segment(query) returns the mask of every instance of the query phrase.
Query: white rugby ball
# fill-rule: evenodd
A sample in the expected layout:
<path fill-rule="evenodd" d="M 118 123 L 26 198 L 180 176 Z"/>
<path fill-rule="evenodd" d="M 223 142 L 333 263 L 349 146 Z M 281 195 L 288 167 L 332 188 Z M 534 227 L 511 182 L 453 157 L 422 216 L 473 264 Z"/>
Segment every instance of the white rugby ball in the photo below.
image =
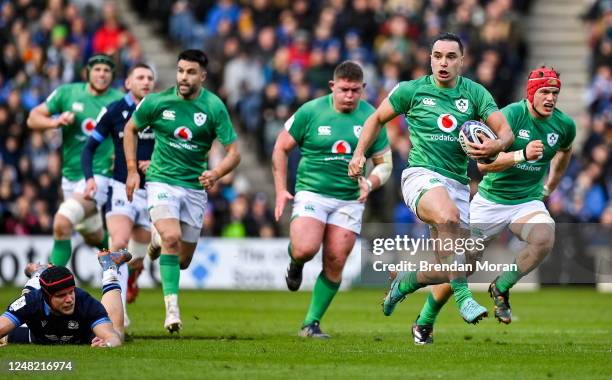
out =
<path fill-rule="evenodd" d="M 486 136 L 491 139 L 497 139 L 496 134 L 485 124 L 478 121 L 473 120 L 469 120 L 464 123 L 461 127 L 459 133 L 459 141 L 462 148 L 467 155 L 468 148 L 467 141 L 471 143 L 477 143 L 479 144 L 483 142 L 477 134 L 482 134 Z M 481 163 L 488 164 L 494 162 L 497 157 L 498 156 L 492 157 L 485 159 L 481 159 L 477 161 Z"/>

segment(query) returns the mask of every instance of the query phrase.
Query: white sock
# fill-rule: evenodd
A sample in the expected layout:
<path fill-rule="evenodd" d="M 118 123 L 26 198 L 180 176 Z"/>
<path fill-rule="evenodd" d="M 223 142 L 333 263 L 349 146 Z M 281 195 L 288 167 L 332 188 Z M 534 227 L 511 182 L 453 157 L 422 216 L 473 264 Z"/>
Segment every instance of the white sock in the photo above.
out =
<path fill-rule="evenodd" d="M 129 272 L 127 263 L 123 263 L 119 268 L 118 275 L 119 284 L 121 288 L 121 296 L 124 307 L 126 304 L 127 289 L 129 274 Z"/>

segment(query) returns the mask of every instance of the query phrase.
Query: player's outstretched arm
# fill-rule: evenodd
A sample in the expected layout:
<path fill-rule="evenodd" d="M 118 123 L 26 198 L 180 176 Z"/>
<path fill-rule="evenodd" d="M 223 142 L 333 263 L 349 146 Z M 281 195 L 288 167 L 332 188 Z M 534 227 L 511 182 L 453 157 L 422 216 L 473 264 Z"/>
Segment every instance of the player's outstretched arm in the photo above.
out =
<path fill-rule="evenodd" d="M 513 165 L 528 161 L 536 160 L 542 156 L 544 149 L 543 143 L 539 140 L 533 140 L 522 150 L 500 153 L 495 161 L 490 164 L 484 164 L 478 161 L 478 169 L 484 174 L 491 172 L 498 172 L 503 171 L 513 166 Z"/>
<path fill-rule="evenodd" d="M 284 128 L 277 137 L 272 156 L 272 167 L 275 189 L 276 198 L 275 205 L 275 217 L 276 221 L 279 221 L 287 202 L 293 199 L 293 197 L 287 190 L 287 165 L 289 152 L 297 146 L 297 143 L 291 134 L 288 133 Z"/>
<path fill-rule="evenodd" d="M 11 320 L 4 316 L 0 316 L 0 338 L 2 338 L 9 334 L 12 331 L 17 327 Z"/>
<path fill-rule="evenodd" d="M 102 323 L 95 326 L 93 330 L 95 337 L 92 341 L 91 346 L 104 348 L 117 347 L 122 345 L 122 341 L 119 335 L 113 327 L 112 323 Z"/>
<path fill-rule="evenodd" d="M 373 114 L 370 115 L 365 122 L 359 138 L 358 143 L 348 167 L 348 175 L 354 178 L 357 178 L 362 175 L 362 171 L 366 162 L 365 153 L 375 140 L 384 124 L 398 116 L 387 97 L 386 97 Z"/>
<path fill-rule="evenodd" d="M 37 130 L 54 129 L 74 123 L 74 114 L 68 111 L 61 113 L 58 117 L 53 118 L 46 104 L 41 102 L 41 104 L 32 109 L 28 115 L 27 124 L 29 128 Z"/>
<path fill-rule="evenodd" d="M 559 150 L 552 159 L 551 162 L 548 178 L 544 187 L 545 195 L 547 195 L 554 191 L 560 182 L 570 162 L 572 154 L 572 150 L 571 145 L 568 149 L 564 150 Z"/>
<path fill-rule="evenodd" d="M 139 188 L 140 182 L 140 177 L 138 173 L 138 168 L 136 156 L 136 153 L 138 141 L 138 131 L 135 123 L 134 123 L 133 116 L 126 124 L 124 128 L 124 134 L 123 145 L 127 168 L 126 189 L 126 194 L 129 201 L 131 202 L 134 191 Z"/>

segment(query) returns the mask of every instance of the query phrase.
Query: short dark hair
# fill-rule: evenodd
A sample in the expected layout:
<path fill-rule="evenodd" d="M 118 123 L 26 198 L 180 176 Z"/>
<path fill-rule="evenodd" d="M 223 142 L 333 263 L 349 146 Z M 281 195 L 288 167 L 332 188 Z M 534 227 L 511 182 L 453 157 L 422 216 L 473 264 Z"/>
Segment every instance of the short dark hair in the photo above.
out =
<path fill-rule="evenodd" d="M 432 42 L 429 50 L 433 50 L 433 45 L 438 41 L 452 41 L 457 42 L 459 46 L 460 52 L 463 56 L 464 52 L 464 47 L 462 42 L 459 36 L 453 33 L 447 32 L 445 32 L 435 37 Z"/>
<path fill-rule="evenodd" d="M 343 79 L 351 81 L 362 82 L 363 80 L 363 71 L 360 65 L 353 61 L 348 60 L 341 63 L 335 68 L 333 76 L 333 80 Z"/>
<path fill-rule="evenodd" d="M 201 68 L 205 70 L 208 64 L 208 58 L 206 54 L 202 51 L 197 49 L 189 49 L 181 52 L 178 56 L 177 62 L 181 60 L 184 60 L 192 62 L 197 62 Z"/>
<path fill-rule="evenodd" d="M 130 67 L 130 68 L 127 73 L 128 78 L 133 72 L 134 71 L 139 68 L 142 68 L 150 70 L 151 72 L 155 72 L 154 71 L 151 66 L 148 65 L 148 64 L 141 62 L 139 62 Z"/>

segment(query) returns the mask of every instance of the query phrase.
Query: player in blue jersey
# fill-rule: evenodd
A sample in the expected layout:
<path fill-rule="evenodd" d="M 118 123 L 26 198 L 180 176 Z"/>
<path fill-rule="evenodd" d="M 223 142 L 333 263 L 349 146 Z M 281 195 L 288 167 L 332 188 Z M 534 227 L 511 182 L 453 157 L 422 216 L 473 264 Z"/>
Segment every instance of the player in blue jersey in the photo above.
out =
<path fill-rule="evenodd" d="M 136 191 L 132 203 L 127 200 L 125 186 L 127 170 L 123 147 L 123 129 L 139 103 L 154 88 L 154 73 L 148 65 L 140 63 L 133 66 L 128 73 L 125 85 L 128 92 L 123 98 L 106 106 L 99 115 L 95 129 L 89 138 L 82 154 L 81 162 L 86 181 L 86 194 L 95 194 L 97 186 L 93 172 L 93 158 L 98 147 L 110 134 L 114 145 L 114 164 L 110 206 L 106 214 L 107 227 L 110 234 L 110 250 L 115 251 L 126 248 L 135 256 L 130 264 L 129 285 L 128 287 L 128 269 L 120 269 L 123 303 L 133 301 L 138 291 L 136 280 L 142 269 L 142 264 L 150 238 L 150 225 L 147 206 L 144 176 L 152 155 L 154 144 L 154 132 L 148 127 L 140 132 L 137 156 L 142 187 Z M 124 321 L 129 325 L 129 320 L 126 313 Z"/>
<path fill-rule="evenodd" d="M 98 254 L 98 259 L 103 269 L 103 295 L 100 303 L 85 291 L 76 287 L 73 274 L 66 267 L 30 264 L 28 273 L 31 277 L 24 288 L 20 297 L 11 303 L 6 312 L 0 315 L 0 346 L 10 343 L 63 344 L 89 344 L 93 347 L 115 347 L 123 344 L 123 308 L 118 280 L 117 267 L 130 260 L 132 256 L 127 251 L 113 252 L 104 250 Z"/>

